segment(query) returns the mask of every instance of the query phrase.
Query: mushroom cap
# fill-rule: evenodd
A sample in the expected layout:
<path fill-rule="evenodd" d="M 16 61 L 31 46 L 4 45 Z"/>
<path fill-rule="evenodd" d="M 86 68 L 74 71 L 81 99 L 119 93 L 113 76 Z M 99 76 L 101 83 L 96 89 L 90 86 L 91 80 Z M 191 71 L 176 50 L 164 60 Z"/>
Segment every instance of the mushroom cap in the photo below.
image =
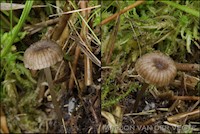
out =
<path fill-rule="evenodd" d="M 49 40 L 42 40 L 33 44 L 25 51 L 24 56 L 24 61 L 25 67 L 34 70 L 38 70 L 46 68 L 51 66 L 55 64 L 63 59 L 63 53 L 61 47 L 53 41 Z"/>
<path fill-rule="evenodd" d="M 175 78 L 177 71 L 174 61 L 168 56 L 160 52 L 151 52 L 153 53 L 148 53 L 144 55 L 136 61 L 135 68 L 138 74 L 143 78 L 144 78 L 145 82 L 149 84 L 152 84 L 159 87 L 168 85 L 171 81 Z"/>

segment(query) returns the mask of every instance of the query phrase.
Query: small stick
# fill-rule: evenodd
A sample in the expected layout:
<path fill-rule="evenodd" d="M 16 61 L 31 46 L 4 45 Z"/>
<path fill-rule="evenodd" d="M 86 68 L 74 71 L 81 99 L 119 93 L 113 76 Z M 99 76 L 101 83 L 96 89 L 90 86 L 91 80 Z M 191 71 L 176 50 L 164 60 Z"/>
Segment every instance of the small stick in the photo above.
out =
<path fill-rule="evenodd" d="M 63 30 L 61 35 L 60 36 L 58 40 L 58 44 L 63 48 L 63 46 L 64 46 L 67 39 L 68 37 L 69 39 L 70 32 L 69 27 L 67 24 L 64 28 L 64 30 Z M 66 47 L 66 46 L 65 45 L 65 47 Z"/>
<path fill-rule="evenodd" d="M 172 96 L 172 98 L 170 99 L 175 100 L 187 100 L 196 101 L 200 100 L 200 97 L 194 96 Z"/>
<path fill-rule="evenodd" d="M 24 30 L 29 32 L 33 30 L 34 28 L 39 27 L 43 27 L 51 25 L 58 22 L 59 20 L 59 18 L 53 18 L 55 19 L 50 19 L 46 21 L 41 22 L 31 25 L 26 26 L 25 25 Z"/>
<path fill-rule="evenodd" d="M 195 86 L 196 86 L 198 82 L 198 77 L 197 80 L 193 82 L 187 82 L 186 80 L 186 85 L 187 89 L 194 90 L 195 90 Z M 181 86 L 181 81 L 179 80 L 174 80 L 171 84 L 174 86 L 178 87 Z"/>
<path fill-rule="evenodd" d="M 79 46 L 76 46 L 76 48 L 74 58 L 72 65 L 72 68 L 69 81 L 69 90 L 71 91 L 73 89 L 74 85 L 74 80 L 73 73 L 75 76 L 76 72 L 76 69 L 79 57 L 81 50 Z"/>
<path fill-rule="evenodd" d="M 200 100 L 200 97 L 194 96 L 179 96 L 173 95 L 173 92 L 171 91 L 167 92 L 165 92 L 159 95 L 159 98 L 163 99 L 178 100 L 187 100 L 196 101 Z"/>
<path fill-rule="evenodd" d="M 195 64 L 183 63 L 179 63 L 175 62 L 175 63 L 177 70 L 184 71 L 200 71 L 200 64 Z"/>
<path fill-rule="evenodd" d="M 81 9 L 74 10 L 66 12 L 55 14 L 50 15 L 49 17 L 53 17 L 66 14 L 70 14 L 82 11 L 85 11 L 97 8 L 101 7 L 101 5 L 98 5 L 94 6 Z"/>
<path fill-rule="evenodd" d="M 141 125 L 150 125 L 157 121 L 159 119 L 157 118 L 153 117 L 143 122 Z"/>
<path fill-rule="evenodd" d="M 113 15 L 103 20 L 100 24 L 100 26 L 105 24 L 116 18 L 118 16 L 124 13 L 133 8 L 134 8 L 139 5 L 143 3 L 144 2 L 146 1 L 142 0 L 139 0 L 141 1 L 137 1 L 133 4 L 129 6 L 124 8 L 124 9 L 117 13 L 116 13 Z"/>
<path fill-rule="evenodd" d="M 93 82 L 92 71 L 92 63 L 88 56 L 86 55 L 84 55 L 84 74 L 85 84 L 86 86 L 90 86 Z M 80 36 L 81 36 L 86 45 L 88 45 L 89 48 L 91 48 L 90 44 L 88 43 L 87 38 L 88 29 L 85 23 L 84 22 L 83 20 L 82 23 L 82 27 Z M 83 17 L 87 22 L 88 18 L 90 10 L 86 11 L 87 10 L 81 12 L 81 13 Z M 81 9 L 87 8 L 88 2 L 89 1 L 80 1 L 80 5 Z"/>
<path fill-rule="evenodd" d="M 62 33 L 64 28 L 65 28 L 66 25 L 71 15 L 72 14 L 66 14 L 68 15 L 63 15 L 59 18 L 59 22 L 58 23 L 54 28 L 55 31 L 54 32 L 52 36 L 52 40 L 53 40 L 57 41 Z M 67 0 L 64 6 L 64 12 L 65 12 L 69 9 L 68 7 L 69 5 L 70 9 L 72 9 L 71 5 L 70 7 L 68 2 Z"/>
<path fill-rule="evenodd" d="M 0 107 L 0 111 L 1 109 L 0 114 L 0 128 L 2 131 L 2 133 L 9 133 L 9 130 L 7 124 L 6 117 L 3 111 L 1 105 Z"/>
<path fill-rule="evenodd" d="M 198 116 L 199 118 L 200 116 L 199 112 L 200 114 L 200 109 L 197 109 L 191 112 L 187 112 L 181 113 L 171 116 L 167 117 L 167 120 L 170 122 L 175 122 L 184 118 L 187 117 L 189 118 Z"/>

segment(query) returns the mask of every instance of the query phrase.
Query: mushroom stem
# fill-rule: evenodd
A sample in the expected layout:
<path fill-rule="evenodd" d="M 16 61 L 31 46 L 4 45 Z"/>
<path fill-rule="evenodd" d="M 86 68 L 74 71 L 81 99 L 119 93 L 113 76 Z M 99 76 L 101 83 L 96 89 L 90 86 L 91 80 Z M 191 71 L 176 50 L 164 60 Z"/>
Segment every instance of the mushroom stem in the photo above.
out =
<path fill-rule="evenodd" d="M 62 114 L 60 110 L 59 105 L 56 98 L 56 94 L 53 87 L 53 84 L 51 72 L 49 67 L 45 68 L 44 67 L 44 72 L 48 83 L 49 87 L 50 94 L 52 98 L 52 100 L 56 114 L 57 114 L 58 119 L 62 125 Z"/>
<path fill-rule="evenodd" d="M 200 65 L 199 64 L 195 64 L 183 63 L 179 63 L 175 62 L 175 63 L 177 70 L 186 71 L 199 71 L 200 69 Z"/>
<path fill-rule="evenodd" d="M 138 92 L 135 103 L 134 102 L 133 112 L 137 112 L 138 107 L 139 103 L 140 99 L 141 101 L 142 96 L 145 92 L 149 85 L 150 84 L 144 83 L 144 85 L 143 85 L 141 90 Z"/>

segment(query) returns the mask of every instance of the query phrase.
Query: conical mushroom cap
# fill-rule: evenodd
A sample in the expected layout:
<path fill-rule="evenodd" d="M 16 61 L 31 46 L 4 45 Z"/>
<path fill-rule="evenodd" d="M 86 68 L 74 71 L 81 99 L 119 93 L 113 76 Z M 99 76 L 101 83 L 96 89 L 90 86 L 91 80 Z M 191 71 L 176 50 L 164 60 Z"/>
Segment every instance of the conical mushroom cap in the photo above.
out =
<path fill-rule="evenodd" d="M 24 56 L 24 61 L 25 67 L 34 70 L 38 70 L 46 68 L 51 66 L 55 64 L 63 59 L 63 54 L 62 50 L 59 45 L 58 45 L 54 42 L 50 40 L 42 40 L 33 44 L 25 51 Z"/>
<path fill-rule="evenodd" d="M 160 52 L 153 52 L 144 55 L 136 61 L 135 68 L 138 74 L 144 79 L 146 83 L 161 87 L 161 86 L 165 86 L 169 84 L 175 78 L 177 70 L 174 62 L 171 58 Z"/>

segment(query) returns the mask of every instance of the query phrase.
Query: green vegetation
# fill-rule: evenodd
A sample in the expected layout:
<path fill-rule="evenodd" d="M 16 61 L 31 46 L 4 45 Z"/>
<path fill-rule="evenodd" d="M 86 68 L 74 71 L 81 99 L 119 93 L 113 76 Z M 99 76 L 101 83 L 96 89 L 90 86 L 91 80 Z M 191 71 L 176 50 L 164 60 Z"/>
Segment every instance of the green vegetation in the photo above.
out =
<path fill-rule="evenodd" d="M 21 52 L 16 51 L 16 46 L 13 45 L 13 43 L 16 43 L 20 41 L 25 37 L 26 33 L 27 32 L 21 32 L 22 27 L 23 27 L 26 20 L 32 7 L 33 1 L 27 1 L 25 5 L 25 7 L 21 15 L 19 21 L 16 16 L 13 16 L 12 10 L 3 12 L 7 15 L 10 16 L 10 24 L 6 24 L 6 23 L 7 22 L 2 20 L 1 33 L 1 73 L 0 77 L 1 81 L 4 81 L 1 90 L 2 96 L 5 96 L 6 90 L 7 92 L 7 87 L 11 87 L 8 85 L 11 84 L 15 83 L 19 86 L 24 89 L 31 89 L 36 82 L 31 76 L 30 72 L 26 69 L 22 63 L 23 62 L 23 58 L 21 54 Z M 17 23 L 14 27 L 13 29 L 12 26 L 12 21 L 14 17 L 16 21 L 14 22 Z M 6 32 L 5 27 L 10 27 L 10 31 Z M 15 86 L 15 85 L 16 84 L 12 85 Z"/>

